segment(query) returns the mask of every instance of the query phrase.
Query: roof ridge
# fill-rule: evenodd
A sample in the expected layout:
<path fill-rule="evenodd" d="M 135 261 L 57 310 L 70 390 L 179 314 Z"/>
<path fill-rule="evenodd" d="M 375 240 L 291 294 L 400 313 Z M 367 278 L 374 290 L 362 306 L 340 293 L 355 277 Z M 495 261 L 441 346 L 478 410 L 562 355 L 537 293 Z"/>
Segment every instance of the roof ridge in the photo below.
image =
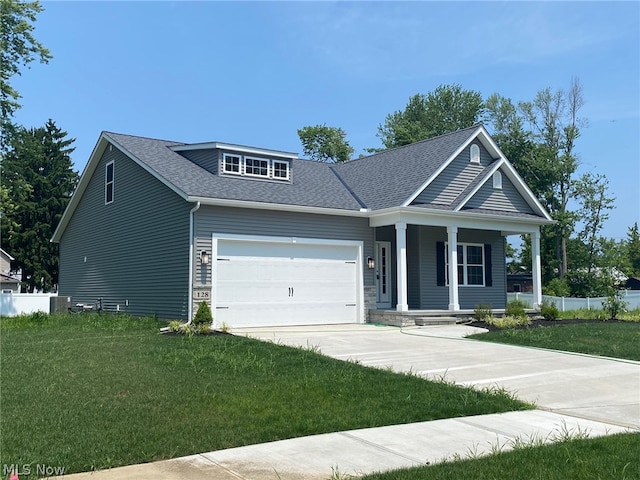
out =
<path fill-rule="evenodd" d="M 152 137 L 137 135 L 128 134 L 108 131 L 103 129 L 102 133 L 109 135 L 115 135 L 133 138 L 138 138 L 142 139 L 162 142 L 178 144 L 183 145 L 189 145 L 186 143 L 181 141 L 162 139 Z"/>
<path fill-rule="evenodd" d="M 350 164 L 357 161 L 362 160 L 368 159 L 404 148 L 425 143 L 444 138 L 445 137 L 460 133 L 466 130 L 474 130 L 480 127 L 485 126 L 481 123 L 477 123 L 472 126 L 463 128 L 452 132 L 450 132 L 411 143 L 387 149 L 374 153 L 370 155 L 351 160 L 340 165 Z"/>

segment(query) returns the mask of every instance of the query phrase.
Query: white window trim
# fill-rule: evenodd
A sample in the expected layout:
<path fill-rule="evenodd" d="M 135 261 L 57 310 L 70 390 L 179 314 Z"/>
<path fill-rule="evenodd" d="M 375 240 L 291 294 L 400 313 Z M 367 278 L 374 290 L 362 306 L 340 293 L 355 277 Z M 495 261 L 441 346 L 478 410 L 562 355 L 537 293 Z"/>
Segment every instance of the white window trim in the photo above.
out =
<path fill-rule="evenodd" d="M 484 244 L 459 242 L 457 244 L 458 247 L 463 247 L 462 259 L 458 254 L 458 267 L 463 266 L 463 276 L 458 278 L 458 286 L 477 288 L 478 287 L 485 287 L 486 275 L 486 264 Z M 468 269 L 469 265 L 467 262 L 467 247 L 469 246 L 480 247 L 482 255 L 482 284 L 468 284 Z M 449 261 L 448 242 L 445 242 L 445 286 L 449 286 L 449 277 L 448 273 Z M 473 264 L 470 266 L 481 266 L 478 264 Z"/>
<path fill-rule="evenodd" d="M 224 153 L 222 162 L 223 164 L 223 172 L 228 174 L 237 175 L 242 175 L 243 163 L 243 159 L 241 155 L 231 154 Z M 226 160 L 228 157 L 231 158 L 237 158 L 238 160 L 238 171 L 228 170 Z"/>
<path fill-rule="evenodd" d="M 471 163 L 480 164 L 480 150 L 477 144 L 472 144 L 470 148 L 470 161 Z"/>
<path fill-rule="evenodd" d="M 502 174 L 500 171 L 496 171 L 493 175 L 493 188 L 496 189 L 500 189 L 501 191 L 503 184 Z"/>
<path fill-rule="evenodd" d="M 289 180 L 290 176 L 290 162 L 286 161 L 278 160 L 274 159 L 271 161 L 272 165 L 272 171 L 271 169 L 273 179 L 282 180 Z M 285 165 L 286 169 L 286 176 L 284 177 L 275 176 L 276 164 L 280 164 Z"/>
<path fill-rule="evenodd" d="M 105 165 L 105 188 L 104 192 L 105 206 L 114 202 L 115 192 L 115 164 L 113 160 Z M 110 165 L 112 168 L 112 178 L 110 182 L 108 180 L 108 170 Z M 108 200 L 107 195 L 109 185 L 111 185 L 111 200 Z"/>
<path fill-rule="evenodd" d="M 272 178 L 271 173 L 271 161 L 268 159 L 256 157 L 246 156 L 245 155 L 243 165 L 244 163 L 244 175 L 249 176 L 260 178 Z M 246 167 L 246 161 L 248 160 L 257 161 L 266 163 L 266 168 L 267 170 L 266 175 L 264 175 L 253 173 L 248 173 Z M 261 166 L 257 168 L 262 168 Z"/>
<path fill-rule="evenodd" d="M 272 159 L 234 154 L 230 153 L 223 153 L 221 172 L 225 174 L 267 179 L 279 181 L 289 181 L 291 178 L 291 161 L 289 160 Z M 267 168 L 267 174 L 265 175 L 247 172 L 247 160 L 266 162 Z M 234 171 L 227 169 L 227 158 L 239 158 L 239 171 Z M 284 177 L 275 176 L 275 164 L 284 165 L 286 170 L 286 176 Z"/>

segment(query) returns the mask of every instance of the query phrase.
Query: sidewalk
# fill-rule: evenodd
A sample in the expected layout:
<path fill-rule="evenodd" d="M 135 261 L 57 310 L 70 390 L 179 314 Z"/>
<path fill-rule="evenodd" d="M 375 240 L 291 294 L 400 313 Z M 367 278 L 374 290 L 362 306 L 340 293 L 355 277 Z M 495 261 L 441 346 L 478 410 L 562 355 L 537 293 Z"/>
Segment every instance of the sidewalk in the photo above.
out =
<path fill-rule="evenodd" d="M 323 354 L 344 360 L 351 359 L 366 365 L 412 372 L 432 378 L 445 378 L 460 384 L 503 387 L 525 401 L 535 402 L 540 410 L 477 416 L 324 434 L 211 452 L 147 464 L 127 466 L 99 472 L 75 474 L 57 478 L 68 480 L 160 480 L 179 479 L 202 480 L 327 480 L 335 473 L 355 475 L 435 463 L 454 456 L 469 457 L 512 448 L 513 442 L 542 441 L 550 442 L 571 436 L 598 436 L 630 431 L 640 431 L 640 363 L 467 340 L 461 338 L 473 331 L 473 327 L 449 326 L 406 329 L 368 325 L 250 329 L 232 332 L 282 344 L 318 348 Z"/>
<path fill-rule="evenodd" d="M 515 441 L 543 440 L 549 442 L 571 435 L 599 436 L 629 431 L 625 428 L 538 410 L 458 418 L 325 434 L 229 449 L 147 464 L 128 466 L 90 473 L 75 474 L 57 478 L 68 480 L 297 480 L 329 480 L 334 472 L 355 475 L 435 463 L 454 456 L 468 457 L 491 453 L 498 448 L 503 451 L 510 450 Z"/>

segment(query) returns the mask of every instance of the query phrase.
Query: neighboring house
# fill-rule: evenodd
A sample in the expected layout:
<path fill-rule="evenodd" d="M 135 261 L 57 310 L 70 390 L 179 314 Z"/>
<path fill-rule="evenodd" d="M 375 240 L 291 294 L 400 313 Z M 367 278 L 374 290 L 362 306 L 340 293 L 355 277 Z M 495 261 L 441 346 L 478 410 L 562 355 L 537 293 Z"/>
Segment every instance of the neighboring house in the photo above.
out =
<path fill-rule="evenodd" d="M 198 302 L 209 301 L 216 325 L 238 326 L 365 322 L 369 309 L 471 311 L 479 302 L 503 309 L 506 303 L 505 235 L 531 234 L 534 304 L 541 303 L 540 264 L 540 227 L 553 221 L 481 125 L 337 165 L 298 159 L 294 153 L 215 142 L 190 144 L 102 132 L 52 240 L 60 243 L 59 295 L 71 296 L 74 303 L 93 303 L 101 297 L 105 308 L 120 308 L 139 315 L 155 314 L 162 318 L 190 319 Z"/>
<path fill-rule="evenodd" d="M 626 289 L 633 290 L 640 290 L 640 277 L 629 277 L 626 282 L 625 287 Z"/>
<path fill-rule="evenodd" d="M 13 275 L 12 276 L 11 263 L 14 259 L 12 256 L 2 249 L 0 249 L 0 291 L 3 293 L 20 293 L 20 279 Z"/>
<path fill-rule="evenodd" d="M 529 293 L 533 293 L 533 278 L 532 274 L 528 273 L 521 273 L 517 274 L 507 274 L 507 292 L 513 293 L 514 292 Z"/>

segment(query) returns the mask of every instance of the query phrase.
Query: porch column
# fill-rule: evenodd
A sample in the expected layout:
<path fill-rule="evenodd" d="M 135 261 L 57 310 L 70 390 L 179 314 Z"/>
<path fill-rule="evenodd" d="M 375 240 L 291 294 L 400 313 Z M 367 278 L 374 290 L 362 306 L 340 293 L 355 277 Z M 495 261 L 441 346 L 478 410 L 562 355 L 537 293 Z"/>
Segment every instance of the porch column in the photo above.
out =
<path fill-rule="evenodd" d="M 396 238 L 396 253 L 397 273 L 396 277 L 397 291 L 397 303 L 396 310 L 400 312 L 404 312 L 408 311 L 407 288 L 407 268 L 406 245 L 406 236 L 407 224 L 403 222 L 398 222 L 395 224 Z"/>
<path fill-rule="evenodd" d="M 531 234 L 532 256 L 532 270 L 533 296 L 532 307 L 535 309 L 539 309 L 541 305 L 542 301 L 541 271 L 540 239 L 541 238 L 539 229 Z"/>
<path fill-rule="evenodd" d="M 447 227 L 448 239 L 448 265 L 449 287 L 449 310 L 454 311 L 460 310 L 458 291 L 458 269 L 457 246 L 457 239 L 458 227 L 453 226 Z"/>

